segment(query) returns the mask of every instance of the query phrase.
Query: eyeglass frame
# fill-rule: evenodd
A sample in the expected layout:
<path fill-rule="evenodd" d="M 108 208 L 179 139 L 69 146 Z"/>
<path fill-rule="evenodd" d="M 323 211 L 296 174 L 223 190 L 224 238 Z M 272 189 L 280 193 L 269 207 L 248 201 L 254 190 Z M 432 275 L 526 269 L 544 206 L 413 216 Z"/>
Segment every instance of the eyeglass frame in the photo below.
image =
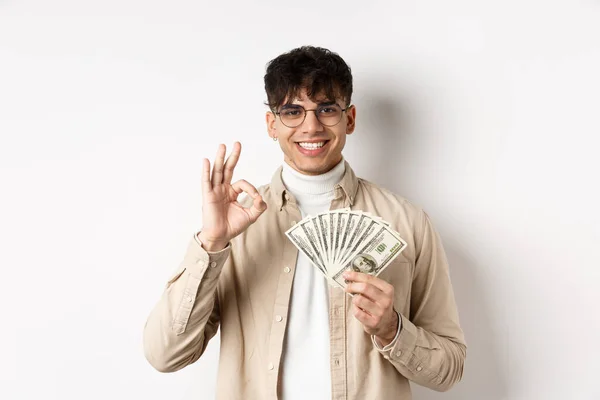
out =
<path fill-rule="evenodd" d="M 272 111 L 274 115 L 278 115 L 283 125 L 289 128 L 296 128 L 300 126 L 304 123 L 309 111 L 315 112 L 315 116 L 321 125 L 329 127 L 333 127 L 340 123 L 341 119 L 341 116 L 339 121 L 332 125 L 327 125 L 322 123 L 316 111 L 318 111 L 320 107 L 334 106 L 334 105 L 339 107 L 342 113 L 347 111 L 353 104 L 348 105 L 346 108 L 342 108 L 337 102 L 327 102 L 318 105 L 316 109 L 305 109 L 302 105 L 296 104 L 287 104 L 282 107 L 290 106 L 290 108 L 300 108 L 304 110 L 304 116 L 302 121 L 297 125 L 293 126 L 289 126 L 284 123 L 281 117 L 281 111 Z"/>

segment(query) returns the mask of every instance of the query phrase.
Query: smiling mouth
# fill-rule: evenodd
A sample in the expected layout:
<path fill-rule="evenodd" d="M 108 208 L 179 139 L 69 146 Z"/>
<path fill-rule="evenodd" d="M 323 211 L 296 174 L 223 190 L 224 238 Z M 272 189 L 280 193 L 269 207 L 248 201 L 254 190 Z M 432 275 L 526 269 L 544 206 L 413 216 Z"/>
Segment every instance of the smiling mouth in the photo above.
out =
<path fill-rule="evenodd" d="M 323 140 L 325 141 L 315 142 L 297 142 L 297 145 L 304 149 L 309 150 L 316 150 L 321 148 L 330 141 L 328 140 Z"/>

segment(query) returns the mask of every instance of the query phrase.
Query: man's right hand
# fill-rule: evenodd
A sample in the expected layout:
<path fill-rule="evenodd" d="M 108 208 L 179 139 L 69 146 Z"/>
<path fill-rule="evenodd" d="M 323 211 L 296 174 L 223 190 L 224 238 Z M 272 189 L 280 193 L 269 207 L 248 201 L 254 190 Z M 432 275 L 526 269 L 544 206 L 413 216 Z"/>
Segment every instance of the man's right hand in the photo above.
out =
<path fill-rule="evenodd" d="M 218 149 L 212 172 L 210 166 L 210 162 L 207 158 L 203 160 L 202 182 L 203 204 L 202 212 L 203 216 L 203 226 L 199 236 L 205 250 L 213 252 L 225 248 L 229 241 L 247 229 L 268 207 L 255 187 L 243 179 L 231 184 L 233 173 L 241 152 L 241 146 L 240 142 L 235 142 L 232 152 L 225 163 L 226 146 L 221 144 Z M 245 208 L 236 200 L 243 191 L 253 198 L 253 205 L 249 208 Z"/>

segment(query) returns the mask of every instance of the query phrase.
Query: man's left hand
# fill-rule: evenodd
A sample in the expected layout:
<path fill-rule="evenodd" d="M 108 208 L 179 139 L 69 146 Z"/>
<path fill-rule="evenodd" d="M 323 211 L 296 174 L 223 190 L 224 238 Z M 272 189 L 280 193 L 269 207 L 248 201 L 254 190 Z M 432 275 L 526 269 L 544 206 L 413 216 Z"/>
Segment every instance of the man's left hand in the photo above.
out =
<path fill-rule="evenodd" d="M 396 335 L 399 323 L 397 314 L 393 307 L 394 291 L 394 287 L 385 281 L 371 275 L 352 271 L 346 271 L 343 275 L 347 282 L 346 292 L 354 294 L 352 301 L 353 305 L 353 313 L 356 318 L 363 326 L 365 332 L 376 337 L 377 341 L 381 346 L 385 346 L 392 342 Z"/>

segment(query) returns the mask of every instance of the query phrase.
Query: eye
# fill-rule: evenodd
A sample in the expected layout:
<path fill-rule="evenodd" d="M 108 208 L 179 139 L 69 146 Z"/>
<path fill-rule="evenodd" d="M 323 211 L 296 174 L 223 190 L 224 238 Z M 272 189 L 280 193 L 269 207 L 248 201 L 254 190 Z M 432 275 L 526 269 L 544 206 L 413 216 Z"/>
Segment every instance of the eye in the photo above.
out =
<path fill-rule="evenodd" d="M 337 112 L 337 111 L 336 107 L 331 106 L 327 106 L 319 109 L 319 113 L 322 114 L 333 114 Z"/>
<path fill-rule="evenodd" d="M 287 109 L 283 109 L 280 113 L 282 116 L 289 117 L 295 117 L 300 116 L 302 115 L 302 111 L 301 109 L 293 108 L 285 108 Z"/>

